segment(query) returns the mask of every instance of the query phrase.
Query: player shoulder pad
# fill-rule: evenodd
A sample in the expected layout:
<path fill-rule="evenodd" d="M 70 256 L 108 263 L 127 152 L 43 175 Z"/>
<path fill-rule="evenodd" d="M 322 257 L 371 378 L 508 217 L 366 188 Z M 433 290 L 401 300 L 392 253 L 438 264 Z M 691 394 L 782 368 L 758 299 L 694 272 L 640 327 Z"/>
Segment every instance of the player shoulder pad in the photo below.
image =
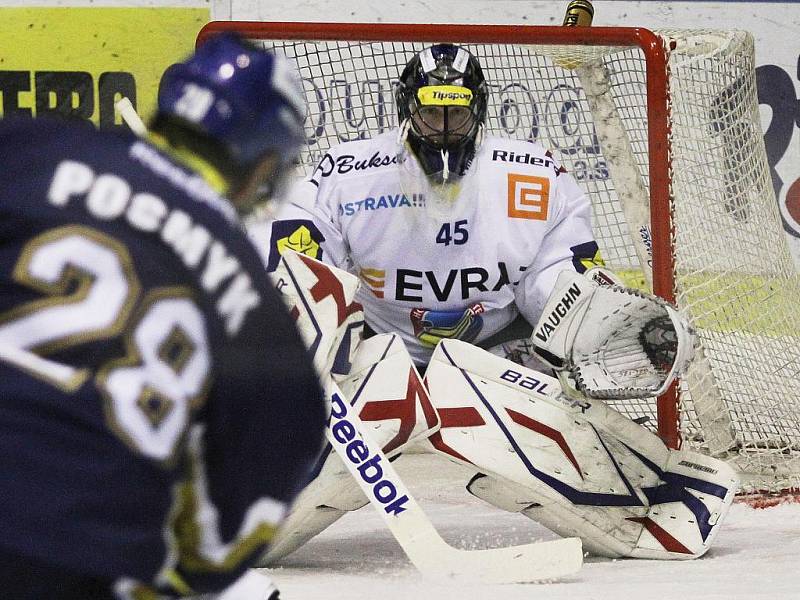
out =
<path fill-rule="evenodd" d="M 321 158 L 309 179 L 312 184 L 319 186 L 330 180 L 373 172 L 377 172 L 398 165 L 397 150 L 397 130 L 391 130 L 385 133 L 370 139 L 345 142 L 333 147 Z"/>

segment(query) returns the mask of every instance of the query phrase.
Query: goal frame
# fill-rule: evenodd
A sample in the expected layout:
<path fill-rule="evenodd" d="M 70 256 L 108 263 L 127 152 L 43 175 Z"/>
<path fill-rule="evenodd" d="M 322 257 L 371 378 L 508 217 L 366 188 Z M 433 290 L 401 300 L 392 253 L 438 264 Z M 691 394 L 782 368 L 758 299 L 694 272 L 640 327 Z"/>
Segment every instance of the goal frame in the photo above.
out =
<path fill-rule="evenodd" d="M 674 259 L 672 252 L 673 226 L 670 208 L 672 204 L 670 135 L 669 56 L 664 40 L 648 29 L 637 27 L 579 27 L 515 25 L 368 23 L 267 22 L 252 21 L 213 21 L 206 24 L 198 34 L 196 45 L 200 45 L 211 36 L 225 32 L 235 32 L 248 39 L 262 40 L 292 40 L 386 42 L 409 42 L 494 43 L 636 47 L 642 51 L 645 61 L 648 131 L 650 221 L 652 240 L 652 281 L 653 293 L 671 303 L 675 303 Z M 668 446 L 677 449 L 681 444 L 677 382 L 657 400 L 657 433 Z"/>

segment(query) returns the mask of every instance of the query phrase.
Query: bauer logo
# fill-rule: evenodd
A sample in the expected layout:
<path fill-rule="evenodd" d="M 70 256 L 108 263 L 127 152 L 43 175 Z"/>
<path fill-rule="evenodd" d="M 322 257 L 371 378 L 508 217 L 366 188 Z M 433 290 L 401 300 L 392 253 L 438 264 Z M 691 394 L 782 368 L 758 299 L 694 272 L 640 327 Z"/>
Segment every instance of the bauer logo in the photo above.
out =
<path fill-rule="evenodd" d="M 384 456 L 373 452 L 361 437 L 357 429 L 349 419 L 350 405 L 334 392 L 331 396 L 331 420 L 330 429 L 333 443 L 344 449 L 344 454 L 350 462 L 356 465 L 358 476 L 367 487 L 371 487 L 371 493 L 374 498 L 383 505 L 387 514 L 398 515 L 406 510 L 406 505 L 410 500 L 407 494 L 400 495 L 404 487 L 401 481 L 394 482 L 390 479 L 395 476 L 390 466 L 383 467 Z"/>
<path fill-rule="evenodd" d="M 533 220 L 547 220 L 548 214 L 550 181 L 546 178 L 537 176 L 508 173 L 508 217 L 513 218 L 519 218 Z"/>

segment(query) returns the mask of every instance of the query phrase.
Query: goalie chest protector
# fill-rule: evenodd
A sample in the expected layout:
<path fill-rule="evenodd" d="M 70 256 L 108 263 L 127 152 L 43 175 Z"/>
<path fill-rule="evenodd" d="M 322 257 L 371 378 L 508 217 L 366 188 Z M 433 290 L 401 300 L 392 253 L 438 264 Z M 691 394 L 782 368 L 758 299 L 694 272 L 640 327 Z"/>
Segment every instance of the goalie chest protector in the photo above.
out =
<path fill-rule="evenodd" d="M 598 255 L 591 230 L 589 201 L 572 177 L 538 144 L 493 137 L 484 140 L 465 176 L 447 191 L 450 201 L 424 177 L 416 161 L 398 157 L 397 131 L 391 131 L 370 140 L 350 142 L 335 147 L 324 156 L 309 179 L 296 187 L 278 222 L 256 228 L 269 265 L 276 264 L 280 252 L 287 247 L 314 256 L 358 275 L 363 285 L 358 301 L 364 305 L 367 323 L 377 332 L 398 331 L 417 364 L 425 364 L 440 337 L 451 337 L 479 344 L 511 323 L 520 311 L 527 320 L 535 323 L 561 269 L 584 270 Z"/>

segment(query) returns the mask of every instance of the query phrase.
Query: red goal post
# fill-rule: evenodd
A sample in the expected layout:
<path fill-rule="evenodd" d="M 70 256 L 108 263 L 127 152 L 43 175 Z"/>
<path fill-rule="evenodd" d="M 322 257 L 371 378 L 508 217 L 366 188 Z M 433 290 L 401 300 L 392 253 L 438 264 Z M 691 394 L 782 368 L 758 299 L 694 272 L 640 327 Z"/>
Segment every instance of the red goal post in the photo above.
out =
<path fill-rule="evenodd" d="M 309 146 L 301 167 L 307 172 L 332 144 L 368 136 L 396 125 L 392 87 L 407 60 L 423 46 L 444 41 L 465 45 L 479 58 L 493 93 L 487 121 L 488 133 L 533 139 L 552 149 L 592 198 L 597 239 L 608 265 L 633 285 L 643 286 L 680 307 L 698 329 L 702 345 L 697 362 L 685 379 L 657 402 L 614 403 L 617 409 L 652 426 L 673 448 L 683 444 L 732 461 L 743 474 L 747 490 L 777 491 L 800 485 L 800 392 L 800 323 L 790 307 L 800 291 L 772 190 L 760 128 L 756 95 L 752 37 L 745 32 L 704 30 L 652 32 L 644 28 L 476 25 L 308 23 L 227 21 L 207 24 L 198 36 L 198 43 L 220 31 L 233 31 L 285 54 L 296 62 L 305 84 L 309 108 L 307 127 Z"/>

